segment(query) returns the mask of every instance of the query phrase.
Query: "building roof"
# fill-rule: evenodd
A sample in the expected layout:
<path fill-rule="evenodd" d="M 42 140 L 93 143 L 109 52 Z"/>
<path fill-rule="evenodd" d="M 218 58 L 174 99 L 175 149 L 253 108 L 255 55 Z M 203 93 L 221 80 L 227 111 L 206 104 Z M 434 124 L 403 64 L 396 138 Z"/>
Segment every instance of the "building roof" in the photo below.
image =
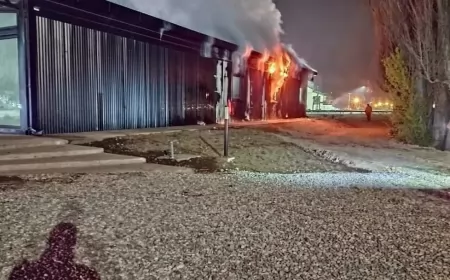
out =
<path fill-rule="evenodd" d="M 167 22 L 163 20 L 140 12 L 105 0 L 30 0 L 30 4 L 39 7 L 37 14 L 43 16 L 50 16 L 64 22 L 69 19 L 77 24 L 107 32 L 113 33 L 123 36 L 145 41 L 152 41 L 157 44 L 172 46 L 193 51 L 201 51 L 204 43 L 210 41 L 210 36 L 170 23 L 172 28 L 164 33 L 161 38 L 161 29 L 167 26 Z M 214 42 L 213 47 L 227 50 L 231 52 L 237 49 L 237 45 L 218 39 L 214 38 Z"/>
<path fill-rule="evenodd" d="M 263 54 L 262 54 L 259 52 L 253 50 L 250 54 L 249 59 L 248 65 L 252 68 L 257 68 L 260 59 L 263 58 Z M 309 65 L 301 63 L 296 63 L 303 69 L 308 71 L 314 76 L 318 75 L 318 72 L 309 66 Z M 268 61 L 273 60 L 273 58 L 269 56 Z"/>

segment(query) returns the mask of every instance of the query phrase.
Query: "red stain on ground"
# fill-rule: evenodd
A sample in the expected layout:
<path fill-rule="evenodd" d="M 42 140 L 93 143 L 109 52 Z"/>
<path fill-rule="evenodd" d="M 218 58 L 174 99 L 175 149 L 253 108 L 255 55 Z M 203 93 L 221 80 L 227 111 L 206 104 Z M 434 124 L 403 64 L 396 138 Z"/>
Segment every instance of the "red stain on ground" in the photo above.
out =
<path fill-rule="evenodd" d="M 76 264 L 74 260 L 75 252 L 74 252 L 77 240 L 77 228 L 72 223 L 60 223 L 51 231 L 47 247 L 41 256 L 37 261 L 30 262 L 25 260 L 13 269 L 8 280 L 95 280 L 101 279 L 96 271 L 84 265 Z"/>

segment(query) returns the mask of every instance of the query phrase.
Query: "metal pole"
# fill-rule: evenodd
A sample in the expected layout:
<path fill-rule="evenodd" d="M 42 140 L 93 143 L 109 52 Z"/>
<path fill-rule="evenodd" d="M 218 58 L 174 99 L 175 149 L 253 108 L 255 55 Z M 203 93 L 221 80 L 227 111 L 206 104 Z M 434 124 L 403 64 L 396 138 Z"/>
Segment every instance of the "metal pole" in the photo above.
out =
<path fill-rule="evenodd" d="M 175 158 L 174 149 L 174 143 L 175 141 L 173 140 L 171 141 L 170 142 L 170 158 L 173 159 Z"/>
<path fill-rule="evenodd" d="M 262 87 L 262 105 L 261 103 L 262 111 L 262 120 L 266 120 L 266 112 L 267 108 L 266 101 L 266 90 L 265 86 L 266 80 L 266 76 L 265 72 L 263 72 Z"/>
<path fill-rule="evenodd" d="M 228 157 L 229 139 L 229 113 L 228 106 L 225 106 L 225 110 L 224 129 L 224 157 Z"/>

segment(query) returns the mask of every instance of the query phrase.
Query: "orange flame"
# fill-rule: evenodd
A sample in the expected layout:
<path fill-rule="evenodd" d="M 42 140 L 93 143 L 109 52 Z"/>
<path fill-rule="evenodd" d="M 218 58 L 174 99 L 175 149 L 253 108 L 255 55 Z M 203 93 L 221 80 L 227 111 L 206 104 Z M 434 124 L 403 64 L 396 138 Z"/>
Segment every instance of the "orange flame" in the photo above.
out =
<path fill-rule="evenodd" d="M 275 73 L 277 69 L 276 63 L 272 62 L 271 62 L 268 69 L 269 74 L 271 74 L 271 75 Z"/>
<path fill-rule="evenodd" d="M 265 71 L 265 65 L 269 59 L 270 58 L 270 54 L 266 49 L 263 53 L 263 55 L 261 59 L 259 60 L 258 65 L 258 70 L 263 71 Z"/>
<path fill-rule="evenodd" d="M 260 67 L 267 71 L 270 76 L 270 94 L 272 101 L 275 100 L 280 91 L 284 84 L 286 79 L 289 75 L 291 70 L 291 57 L 281 47 L 276 47 L 272 52 L 264 51 L 263 56 L 259 61 L 258 65 L 263 65 L 264 67 L 258 66 L 258 68 Z M 270 61 L 265 69 L 264 69 L 266 65 L 270 58 Z"/>

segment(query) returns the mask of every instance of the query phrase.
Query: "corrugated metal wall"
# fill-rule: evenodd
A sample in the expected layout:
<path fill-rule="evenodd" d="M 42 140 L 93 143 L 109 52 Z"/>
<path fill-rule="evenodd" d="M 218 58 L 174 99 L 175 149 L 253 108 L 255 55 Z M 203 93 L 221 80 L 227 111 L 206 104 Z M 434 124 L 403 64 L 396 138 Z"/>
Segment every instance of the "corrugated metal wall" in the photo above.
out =
<path fill-rule="evenodd" d="M 198 119 L 214 121 L 214 107 L 211 100 L 207 98 L 205 93 L 214 91 L 214 60 L 202 58 L 197 54 L 178 51 L 155 45 L 37 16 L 37 83 L 35 102 L 37 102 L 38 118 L 36 128 L 43 129 L 47 133 L 62 133 L 87 131 L 129 129 L 190 124 L 196 123 Z"/>

